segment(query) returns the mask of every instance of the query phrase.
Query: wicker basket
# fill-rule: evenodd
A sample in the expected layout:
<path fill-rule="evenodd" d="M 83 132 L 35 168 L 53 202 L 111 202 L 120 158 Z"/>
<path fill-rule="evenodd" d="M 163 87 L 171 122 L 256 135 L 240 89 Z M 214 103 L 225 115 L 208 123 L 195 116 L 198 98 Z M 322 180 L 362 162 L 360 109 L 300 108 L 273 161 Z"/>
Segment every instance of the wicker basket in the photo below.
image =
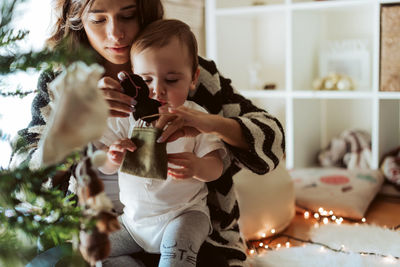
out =
<path fill-rule="evenodd" d="M 400 5 L 383 5 L 381 11 L 381 47 L 380 70 L 380 91 L 400 91 Z"/>

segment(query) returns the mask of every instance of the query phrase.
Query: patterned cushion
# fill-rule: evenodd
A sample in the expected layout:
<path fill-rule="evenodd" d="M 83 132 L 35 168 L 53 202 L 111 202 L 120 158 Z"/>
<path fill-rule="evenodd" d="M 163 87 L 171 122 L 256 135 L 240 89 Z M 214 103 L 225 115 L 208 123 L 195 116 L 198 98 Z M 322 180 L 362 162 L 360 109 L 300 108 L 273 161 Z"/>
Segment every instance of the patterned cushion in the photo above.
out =
<path fill-rule="evenodd" d="M 335 215 L 349 218 L 358 219 L 362 219 L 369 205 L 379 190 L 383 182 L 383 176 L 379 170 L 351 170 L 339 168 L 309 168 L 307 169 L 295 169 L 290 172 L 295 185 L 296 199 L 296 204 L 301 208 L 314 211 L 318 211 L 319 208 L 323 208 L 324 210 L 333 211 Z"/>

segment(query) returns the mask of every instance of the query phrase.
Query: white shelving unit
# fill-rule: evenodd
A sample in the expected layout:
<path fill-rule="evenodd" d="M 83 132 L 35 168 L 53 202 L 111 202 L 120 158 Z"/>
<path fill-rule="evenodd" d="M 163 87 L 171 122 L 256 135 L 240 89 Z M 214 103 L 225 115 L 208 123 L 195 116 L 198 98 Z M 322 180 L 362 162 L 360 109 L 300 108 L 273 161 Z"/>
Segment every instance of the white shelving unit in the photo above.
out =
<path fill-rule="evenodd" d="M 346 129 L 360 129 L 368 131 L 371 135 L 372 140 L 373 168 L 378 168 L 379 160 L 384 153 L 400 145 L 400 92 L 379 92 L 380 18 L 381 5 L 400 2 L 383 0 L 329 0 L 325 1 L 297 0 L 206 0 L 206 56 L 216 62 L 221 73 L 232 80 L 234 87 L 256 104 L 278 117 L 284 126 L 286 133 L 286 159 L 287 169 L 315 166 L 317 152 L 328 145 L 329 141 Z M 319 52 L 322 45 L 328 40 L 349 40 L 347 39 L 367 40 L 369 56 L 367 72 L 369 77 L 363 86 L 357 86 L 354 91 L 316 91 L 312 89 L 312 81 L 319 76 Z M 259 77 L 263 84 L 270 83 L 276 84 L 276 90 L 263 90 L 255 87 L 255 83 L 251 82 L 250 65 L 253 69 L 258 69 Z"/>

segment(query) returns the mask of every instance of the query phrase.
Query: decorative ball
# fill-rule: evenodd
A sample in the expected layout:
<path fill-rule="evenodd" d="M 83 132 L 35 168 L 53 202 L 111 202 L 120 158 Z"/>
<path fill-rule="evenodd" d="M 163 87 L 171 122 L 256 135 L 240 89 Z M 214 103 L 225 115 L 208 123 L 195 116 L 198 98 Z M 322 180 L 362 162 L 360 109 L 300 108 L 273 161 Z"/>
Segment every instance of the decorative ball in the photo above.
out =
<path fill-rule="evenodd" d="M 313 89 L 316 90 L 322 90 L 323 88 L 323 80 L 319 78 L 318 78 L 314 80 L 313 83 Z"/>
<path fill-rule="evenodd" d="M 101 150 L 96 150 L 91 157 L 91 162 L 94 167 L 101 167 L 105 163 L 107 159 L 107 155 L 105 151 Z"/>
<path fill-rule="evenodd" d="M 338 82 L 336 86 L 337 86 L 337 89 L 342 91 L 345 90 L 351 90 L 351 81 L 348 80 L 350 79 L 345 78 L 341 78 Z"/>
<path fill-rule="evenodd" d="M 327 90 L 333 90 L 334 88 L 334 82 L 331 80 L 326 80 L 324 84 L 324 88 Z"/>

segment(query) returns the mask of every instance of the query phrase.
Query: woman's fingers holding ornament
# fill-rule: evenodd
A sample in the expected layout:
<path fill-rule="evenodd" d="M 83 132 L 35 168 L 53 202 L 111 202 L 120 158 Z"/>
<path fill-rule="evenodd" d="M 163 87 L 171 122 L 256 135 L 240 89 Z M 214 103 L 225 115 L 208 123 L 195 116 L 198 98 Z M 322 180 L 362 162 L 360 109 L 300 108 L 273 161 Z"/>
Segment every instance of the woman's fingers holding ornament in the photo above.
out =
<path fill-rule="evenodd" d="M 119 82 L 115 80 L 110 77 L 104 77 L 98 81 L 98 88 L 102 90 L 105 98 L 108 103 L 111 116 L 116 117 L 127 117 L 130 113 L 134 111 L 134 106 L 136 102 L 133 98 L 123 93 L 123 90 Z"/>

